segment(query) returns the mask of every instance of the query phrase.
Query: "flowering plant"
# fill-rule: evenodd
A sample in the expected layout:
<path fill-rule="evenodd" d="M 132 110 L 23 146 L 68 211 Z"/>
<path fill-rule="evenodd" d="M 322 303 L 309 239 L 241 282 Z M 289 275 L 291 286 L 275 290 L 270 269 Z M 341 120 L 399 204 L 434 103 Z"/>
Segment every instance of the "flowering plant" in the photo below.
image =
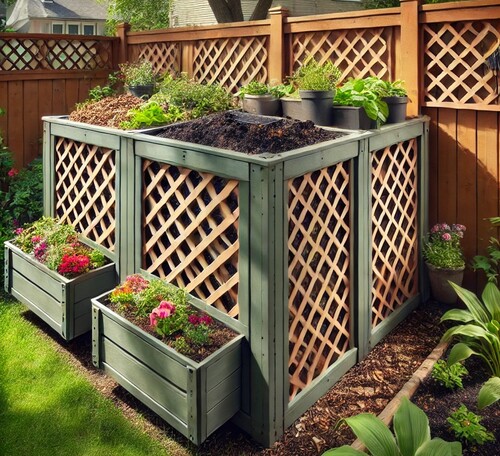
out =
<path fill-rule="evenodd" d="M 41 263 L 46 265 L 49 269 L 53 270 L 66 277 L 73 277 L 105 265 L 107 260 L 103 253 L 82 243 L 78 239 L 78 234 L 73 226 L 61 223 L 56 219 L 48 217 L 43 217 L 31 224 L 16 229 L 14 243 L 24 252 L 32 255 Z"/>
<path fill-rule="evenodd" d="M 423 246 L 423 255 L 426 262 L 437 268 L 444 269 L 461 269 L 465 267 L 465 262 L 461 242 L 466 228 L 464 225 L 456 224 L 449 225 L 445 223 L 438 223 L 432 227 Z"/>
<path fill-rule="evenodd" d="M 131 318 L 136 323 L 154 332 L 164 340 L 170 341 L 174 349 L 184 354 L 190 354 L 197 348 L 210 344 L 213 321 L 211 317 L 205 314 L 200 314 L 194 307 L 190 306 L 187 300 L 188 295 L 185 291 L 156 278 L 151 280 L 147 280 L 138 274 L 127 276 L 125 281 L 113 290 L 108 299 L 116 305 L 117 311 Z"/>

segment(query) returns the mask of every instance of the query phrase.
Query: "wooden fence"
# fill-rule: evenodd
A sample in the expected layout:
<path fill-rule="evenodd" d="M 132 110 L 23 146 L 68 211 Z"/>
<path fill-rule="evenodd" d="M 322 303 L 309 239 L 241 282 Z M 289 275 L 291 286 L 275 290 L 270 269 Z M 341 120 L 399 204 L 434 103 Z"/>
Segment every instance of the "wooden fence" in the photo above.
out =
<path fill-rule="evenodd" d="M 119 27 L 118 38 L 0 34 L 3 51 L 0 67 L 0 106 L 7 109 L 8 115 L 0 119 L 0 125 L 19 165 L 26 164 L 40 152 L 41 115 L 69 113 L 76 101 L 82 101 L 91 85 L 100 84 L 119 61 L 147 59 L 154 63 L 158 71 L 184 72 L 201 82 L 219 82 L 234 92 L 241 85 L 253 79 L 264 81 L 279 81 L 289 74 L 310 54 L 323 61 L 329 59 L 342 69 L 344 77 L 374 75 L 389 79 L 404 79 L 410 93 L 409 115 L 425 114 L 431 117 L 429 220 L 431 224 L 440 221 L 466 224 L 465 250 L 468 258 L 485 248 L 491 235 L 498 235 L 484 218 L 499 215 L 499 173 L 500 140 L 497 72 L 487 66 L 486 54 L 498 46 L 500 35 L 500 0 L 467 1 L 423 6 L 420 0 L 402 0 L 399 8 L 293 18 L 282 8 L 272 9 L 267 20 L 200 27 L 190 27 L 148 32 L 129 32 L 126 26 Z M 476 287 L 476 276 L 469 272 L 466 277 L 466 286 Z M 67 55 L 79 56 L 68 59 Z"/>

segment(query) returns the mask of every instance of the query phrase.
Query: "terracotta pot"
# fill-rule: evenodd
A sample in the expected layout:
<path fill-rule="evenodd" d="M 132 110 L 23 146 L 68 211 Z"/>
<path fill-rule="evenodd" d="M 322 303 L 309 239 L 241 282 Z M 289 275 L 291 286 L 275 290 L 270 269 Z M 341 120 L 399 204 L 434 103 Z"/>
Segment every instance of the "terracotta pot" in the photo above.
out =
<path fill-rule="evenodd" d="M 436 301 L 446 304 L 455 304 L 458 297 L 456 293 L 448 282 L 449 281 L 461 286 L 463 280 L 465 267 L 458 269 L 444 269 L 438 268 L 428 263 L 426 263 L 429 272 L 429 276 L 432 294 Z"/>

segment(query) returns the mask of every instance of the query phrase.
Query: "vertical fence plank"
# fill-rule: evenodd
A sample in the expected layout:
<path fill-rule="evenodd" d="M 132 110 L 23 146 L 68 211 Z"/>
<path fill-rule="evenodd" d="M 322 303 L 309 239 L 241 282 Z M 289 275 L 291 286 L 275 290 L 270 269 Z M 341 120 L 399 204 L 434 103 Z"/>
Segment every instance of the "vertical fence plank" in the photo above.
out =
<path fill-rule="evenodd" d="M 423 113 L 430 117 L 429 130 L 429 150 L 428 157 L 429 169 L 428 178 L 429 193 L 430 197 L 428 203 L 428 220 L 430 226 L 438 222 L 438 210 L 437 206 L 438 184 L 438 178 L 437 174 L 438 164 L 438 114 L 439 110 L 436 108 L 424 108 Z"/>
<path fill-rule="evenodd" d="M 26 130 L 23 136 L 24 142 L 24 163 L 28 163 L 38 156 L 41 151 L 41 126 L 38 121 L 38 107 L 37 100 L 41 94 L 38 87 L 38 81 L 25 81 L 23 89 L 24 93 L 23 108 L 23 117 L 22 121 L 24 125 L 30 125 L 30 128 Z"/>
<path fill-rule="evenodd" d="M 23 138 L 26 125 L 25 127 L 23 120 L 23 108 L 24 104 L 23 83 L 22 81 L 14 81 L 9 83 L 8 90 L 8 145 L 11 150 L 16 150 L 23 151 L 24 142 Z M 16 166 L 21 167 L 24 163 L 24 155 L 15 155 L 15 160 Z"/>

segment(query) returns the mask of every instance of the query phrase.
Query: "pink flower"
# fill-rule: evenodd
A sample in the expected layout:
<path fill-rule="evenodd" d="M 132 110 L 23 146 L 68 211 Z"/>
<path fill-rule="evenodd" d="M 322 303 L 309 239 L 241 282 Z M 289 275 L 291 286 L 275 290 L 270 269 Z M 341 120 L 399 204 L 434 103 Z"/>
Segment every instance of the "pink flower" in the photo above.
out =
<path fill-rule="evenodd" d="M 39 243 L 42 239 L 42 237 L 38 235 L 31 237 L 31 241 L 34 245 L 35 244 Z"/>
<path fill-rule="evenodd" d="M 174 304 L 168 301 L 161 301 L 158 307 L 153 309 L 150 315 L 150 326 L 156 327 L 158 323 L 158 319 L 164 319 L 170 317 L 174 313 L 176 308 Z"/>
<path fill-rule="evenodd" d="M 200 321 L 199 317 L 195 314 L 190 314 L 188 318 L 188 322 L 194 326 L 197 326 L 200 322 Z"/>
<path fill-rule="evenodd" d="M 19 235 L 25 230 L 22 228 L 16 228 L 14 232 L 15 235 Z"/>
<path fill-rule="evenodd" d="M 7 173 L 9 177 L 13 177 L 17 175 L 19 172 L 16 168 L 12 168 L 7 172 L 9 173 Z"/>
<path fill-rule="evenodd" d="M 200 323 L 205 325 L 208 326 L 212 324 L 213 320 L 209 315 L 202 315 L 204 316 L 200 317 Z"/>
<path fill-rule="evenodd" d="M 442 239 L 445 241 L 450 241 L 452 238 L 450 234 L 449 233 L 445 233 L 442 235 Z"/>

